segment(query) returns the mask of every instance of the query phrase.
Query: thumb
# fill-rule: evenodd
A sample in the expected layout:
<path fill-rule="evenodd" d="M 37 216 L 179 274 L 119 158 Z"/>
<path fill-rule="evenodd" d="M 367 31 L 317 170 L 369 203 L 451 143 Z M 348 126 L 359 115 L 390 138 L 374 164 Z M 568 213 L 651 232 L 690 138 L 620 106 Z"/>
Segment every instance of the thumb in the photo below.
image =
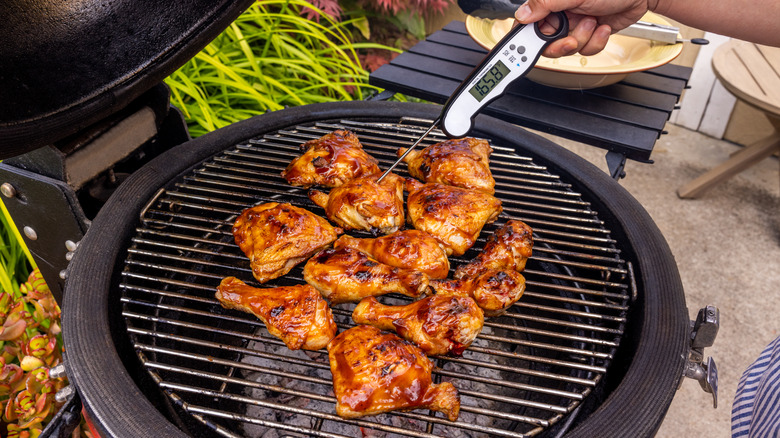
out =
<path fill-rule="evenodd" d="M 515 13 L 515 19 L 522 24 L 532 23 L 540 20 L 544 18 L 552 12 L 546 4 L 546 2 L 537 0 L 528 0 L 518 8 Z"/>

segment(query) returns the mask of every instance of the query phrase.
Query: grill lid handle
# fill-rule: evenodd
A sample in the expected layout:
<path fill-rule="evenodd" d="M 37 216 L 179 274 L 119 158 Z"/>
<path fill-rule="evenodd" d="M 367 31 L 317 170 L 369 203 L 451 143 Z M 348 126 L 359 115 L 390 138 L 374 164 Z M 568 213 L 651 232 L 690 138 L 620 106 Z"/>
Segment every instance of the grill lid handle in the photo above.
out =
<path fill-rule="evenodd" d="M 704 357 L 704 348 L 712 346 L 717 335 L 719 327 L 719 309 L 714 306 L 708 306 L 699 310 L 696 320 L 691 322 L 691 347 L 689 353 L 688 361 L 683 372 L 684 376 L 697 380 L 704 391 L 712 394 L 713 400 L 713 407 L 717 409 L 718 376 L 717 367 L 714 360 L 710 357 L 705 364 Z"/>

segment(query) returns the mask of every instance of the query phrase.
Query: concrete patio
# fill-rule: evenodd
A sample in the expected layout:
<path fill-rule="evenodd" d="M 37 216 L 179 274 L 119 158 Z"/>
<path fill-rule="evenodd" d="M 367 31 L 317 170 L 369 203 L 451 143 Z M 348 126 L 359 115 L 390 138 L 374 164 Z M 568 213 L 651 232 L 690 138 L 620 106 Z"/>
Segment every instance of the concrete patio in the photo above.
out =
<path fill-rule="evenodd" d="M 713 409 L 711 395 L 703 392 L 696 381 L 687 378 L 681 385 L 657 437 L 730 437 L 730 410 L 739 379 L 744 370 L 770 341 L 780 334 L 780 194 L 780 165 L 776 156 L 767 159 L 713 189 L 698 200 L 681 200 L 676 194 L 677 188 L 728 158 L 729 154 L 739 150 L 741 146 L 706 136 L 672 124 L 667 124 L 668 133 L 658 141 L 652 156 L 655 164 L 627 163 L 627 177 L 620 182 L 647 210 L 662 231 L 675 256 L 684 285 L 690 317 L 695 318 L 700 307 L 712 304 L 720 309 L 721 325 L 715 345 L 704 352 L 716 360 L 719 372 L 719 399 L 717 409 Z M 559 143 L 606 171 L 604 150 L 552 137 Z"/>

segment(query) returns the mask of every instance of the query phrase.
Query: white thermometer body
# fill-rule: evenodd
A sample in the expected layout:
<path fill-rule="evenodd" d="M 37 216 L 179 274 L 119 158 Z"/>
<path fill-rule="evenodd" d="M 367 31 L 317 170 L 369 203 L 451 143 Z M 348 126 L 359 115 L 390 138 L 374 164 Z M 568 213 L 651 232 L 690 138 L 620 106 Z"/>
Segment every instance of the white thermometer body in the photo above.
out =
<path fill-rule="evenodd" d="M 378 182 L 385 178 L 434 128 L 437 124 L 449 138 L 458 138 L 466 136 L 473 127 L 475 117 L 485 105 L 502 95 L 510 83 L 526 75 L 535 64 L 543 51 L 550 43 L 568 34 L 568 20 L 563 12 L 557 12 L 559 23 L 557 31 L 551 35 L 545 35 L 540 31 L 538 22 L 531 25 L 519 25 L 514 27 L 486 56 L 480 63 L 458 87 L 445 104 L 439 117 L 423 135 L 419 138 L 379 177 Z"/>
<path fill-rule="evenodd" d="M 440 128 L 450 139 L 466 136 L 472 129 L 475 117 L 483 107 L 503 94 L 510 83 L 526 75 L 536 63 L 542 52 L 550 43 L 568 34 L 568 21 L 564 13 L 555 13 L 559 18 L 560 25 L 553 35 L 544 35 L 539 28 L 539 23 L 515 26 L 490 52 L 483 60 L 458 87 L 445 104 L 440 117 Z"/>

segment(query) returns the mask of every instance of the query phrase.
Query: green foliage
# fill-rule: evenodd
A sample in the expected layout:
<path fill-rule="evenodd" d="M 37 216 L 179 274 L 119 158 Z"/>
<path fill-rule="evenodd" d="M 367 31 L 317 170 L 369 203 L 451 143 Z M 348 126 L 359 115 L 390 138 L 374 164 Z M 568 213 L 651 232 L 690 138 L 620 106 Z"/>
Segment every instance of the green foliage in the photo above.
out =
<path fill-rule="evenodd" d="M 30 262 L 26 253 L 15 232 L 15 227 L 10 221 L 5 209 L 3 207 L 3 214 L 0 215 L 0 292 L 5 291 L 15 291 L 19 289 L 20 279 L 22 283 L 27 277 L 31 270 Z"/>
<path fill-rule="evenodd" d="M 52 377 L 49 370 L 62 362 L 62 342 L 60 326 L 60 309 L 39 271 L 35 268 L 26 281 L 15 289 L 0 292 L 0 404 L 3 422 L 6 430 L 4 437 L 37 437 L 59 408 L 54 395 L 68 383 L 65 379 Z"/>
<path fill-rule="evenodd" d="M 389 49 L 370 42 L 354 44 L 349 30 L 362 24 L 355 20 L 336 21 L 304 0 L 260 0 L 254 4 L 208 46 L 166 80 L 172 91 L 172 103 L 184 113 L 194 137 L 255 115 L 283 108 L 320 102 L 362 99 L 376 88 L 367 85 L 368 73 L 359 62 L 358 49 Z M 310 20 L 301 16 L 304 9 L 313 10 L 319 14 L 319 21 Z"/>

